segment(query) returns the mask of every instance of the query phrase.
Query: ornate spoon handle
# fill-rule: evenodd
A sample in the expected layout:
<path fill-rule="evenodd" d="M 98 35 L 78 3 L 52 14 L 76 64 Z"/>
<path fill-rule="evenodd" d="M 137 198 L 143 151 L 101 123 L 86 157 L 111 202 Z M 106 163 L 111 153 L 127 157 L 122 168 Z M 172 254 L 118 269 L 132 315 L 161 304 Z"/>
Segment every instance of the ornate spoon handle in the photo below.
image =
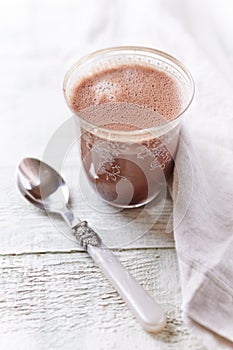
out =
<path fill-rule="evenodd" d="M 75 235 L 81 246 L 84 247 L 95 262 L 101 269 L 131 310 L 134 315 L 144 329 L 149 332 L 158 332 L 166 325 L 166 317 L 162 308 L 153 298 L 149 296 L 143 288 L 133 277 L 119 261 L 113 253 L 104 245 L 96 232 L 88 226 L 87 222 L 85 221 L 75 227 Z"/>

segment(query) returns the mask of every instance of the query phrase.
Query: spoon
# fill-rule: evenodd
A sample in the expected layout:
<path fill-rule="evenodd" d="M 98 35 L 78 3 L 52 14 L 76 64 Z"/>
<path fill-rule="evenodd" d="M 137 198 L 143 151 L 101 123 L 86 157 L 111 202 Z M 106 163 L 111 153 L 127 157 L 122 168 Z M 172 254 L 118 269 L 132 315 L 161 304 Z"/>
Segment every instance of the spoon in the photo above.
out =
<path fill-rule="evenodd" d="M 145 331 L 156 333 L 162 329 L 166 323 L 166 316 L 161 306 L 148 294 L 119 261 L 116 257 L 103 243 L 98 235 L 93 229 L 89 227 L 87 221 L 82 221 L 74 215 L 69 205 L 69 189 L 63 178 L 52 168 L 48 165 L 34 158 L 24 158 L 17 167 L 17 185 L 22 195 L 31 203 L 37 207 L 48 212 L 59 213 L 73 230 L 75 236 L 79 243 L 88 253 L 110 281 L 131 310 L 134 315 Z"/>

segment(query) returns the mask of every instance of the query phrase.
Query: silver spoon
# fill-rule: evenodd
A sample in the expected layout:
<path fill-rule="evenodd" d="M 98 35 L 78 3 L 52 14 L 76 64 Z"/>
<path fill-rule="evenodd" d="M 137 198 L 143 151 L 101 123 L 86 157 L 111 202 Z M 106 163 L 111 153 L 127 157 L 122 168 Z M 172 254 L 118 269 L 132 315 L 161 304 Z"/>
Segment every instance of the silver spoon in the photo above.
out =
<path fill-rule="evenodd" d="M 68 203 L 69 199 L 69 189 L 63 178 L 52 168 L 46 164 L 36 159 L 30 158 L 25 158 L 20 163 L 17 170 L 17 181 L 18 187 L 22 195 L 31 203 L 37 207 L 48 212 L 59 213 L 73 230 L 75 236 L 80 244 L 88 253 L 108 278 L 131 310 L 143 328 L 149 332 L 158 332 L 166 325 L 166 317 L 161 306 L 152 299 L 141 286 L 129 273 L 110 250 L 103 244 L 100 237 L 88 225 L 87 221 L 82 221 L 74 215 Z"/>

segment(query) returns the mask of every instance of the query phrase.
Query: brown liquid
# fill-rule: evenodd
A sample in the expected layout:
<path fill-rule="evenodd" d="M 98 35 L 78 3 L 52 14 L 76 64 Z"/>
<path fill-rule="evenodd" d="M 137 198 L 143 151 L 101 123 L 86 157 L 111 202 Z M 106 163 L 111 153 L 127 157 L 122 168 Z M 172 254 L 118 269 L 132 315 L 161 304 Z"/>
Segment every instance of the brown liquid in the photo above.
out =
<path fill-rule="evenodd" d="M 176 149 L 179 132 L 178 128 L 169 131 L 160 138 L 156 138 L 148 132 L 140 139 L 129 136 L 126 141 L 122 141 L 114 135 L 114 130 L 130 131 L 147 129 L 166 124 L 180 114 L 183 108 L 182 85 L 170 75 L 156 68 L 135 64 L 131 64 L 103 70 L 83 79 L 74 86 L 70 100 L 70 106 L 82 118 L 90 123 L 113 131 L 113 136 L 110 141 L 103 133 L 96 134 L 90 131 L 82 130 L 81 146 L 83 165 L 91 183 L 105 200 L 115 205 L 132 206 L 148 202 L 157 195 L 166 184 L 166 180 L 172 172 L 174 155 Z"/>

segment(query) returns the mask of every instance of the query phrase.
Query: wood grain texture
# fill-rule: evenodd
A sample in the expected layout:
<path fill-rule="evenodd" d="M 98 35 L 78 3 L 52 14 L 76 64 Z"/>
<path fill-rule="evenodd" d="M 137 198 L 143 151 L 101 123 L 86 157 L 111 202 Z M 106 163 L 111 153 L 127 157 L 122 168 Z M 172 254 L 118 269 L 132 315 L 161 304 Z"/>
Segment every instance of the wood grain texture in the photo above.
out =
<path fill-rule="evenodd" d="M 1 283 L 0 290 L 0 306 L 1 322 L 0 331 L 2 344 L 12 346 L 12 349 L 78 349 L 82 350 L 89 349 L 103 350 L 120 349 L 158 349 L 201 350 L 205 349 L 189 334 L 181 319 L 181 295 L 176 256 L 174 249 L 165 250 L 161 249 L 141 249 L 137 250 L 115 252 L 121 261 L 152 296 L 156 298 L 163 306 L 167 313 L 168 323 L 165 329 L 158 335 L 151 335 L 143 331 L 137 323 L 124 303 L 86 253 L 82 252 L 67 254 L 35 254 L 1 257 L 0 262 Z"/>
<path fill-rule="evenodd" d="M 81 219 L 87 219 L 89 223 L 101 236 L 106 244 L 112 247 L 120 247 L 124 249 L 146 247 L 174 247 L 174 242 L 172 232 L 166 234 L 167 224 L 172 212 L 172 204 L 170 199 L 154 202 L 140 209 L 121 210 L 111 207 L 100 200 L 89 186 L 89 185 L 82 183 L 82 192 L 74 174 L 76 170 L 68 165 L 63 167 L 66 171 L 66 177 L 71 188 L 71 193 L 72 207 Z M 48 251 L 53 252 L 59 251 L 64 252 L 82 250 L 73 239 L 69 229 L 60 217 L 52 215 L 48 216 L 47 214 L 36 208 L 23 199 L 16 188 L 15 179 L 15 168 L 11 167 L 0 168 L 0 189 L 1 193 L 0 204 L 0 225 L 1 235 L 0 254 L 6 254 L 32 252 L 44 252 Z"/>

